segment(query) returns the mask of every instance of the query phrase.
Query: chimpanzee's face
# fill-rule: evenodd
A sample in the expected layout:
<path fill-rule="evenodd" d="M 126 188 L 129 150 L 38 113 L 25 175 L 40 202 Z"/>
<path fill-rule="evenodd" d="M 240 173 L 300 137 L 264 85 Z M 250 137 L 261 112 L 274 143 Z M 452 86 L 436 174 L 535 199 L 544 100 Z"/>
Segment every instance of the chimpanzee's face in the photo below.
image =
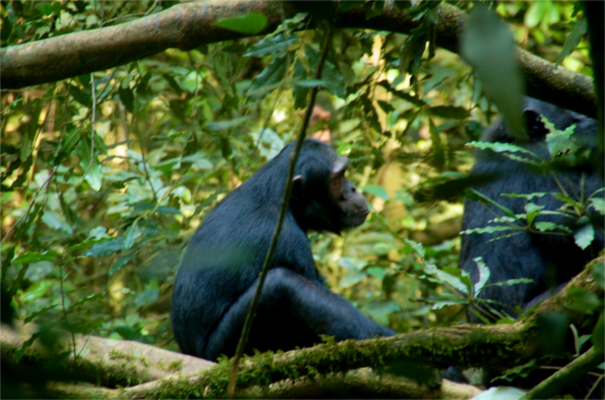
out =
<path fill-rule="evenodd" d="M 364 197 L 344 175 L 350 163 L 347 157 L 339 156 L 331 146 L 314 140 L 306 140 L 300 157 L 291 200 L 291 204 L 294 215 L 299 225 L 305 230 L 327 231 L 338 233 L 345 229 L 356 227 L 364 222 L 369 213 L 368 207 Z"/>
<path fill-rule="evenodd" d="M 339 211 L 339 226 L 343 229 L 356 227 L 362 224 L 365 220 L 369 213 L 369 209 L 364 197 L 361 193 L 357 191 L 356 186 L 344 176 L 349 164 L 348 158 L 344 157 L 339 157 L 334 163 L 333 170 L 329 178 L 329 193 L 332 201 Z"/>

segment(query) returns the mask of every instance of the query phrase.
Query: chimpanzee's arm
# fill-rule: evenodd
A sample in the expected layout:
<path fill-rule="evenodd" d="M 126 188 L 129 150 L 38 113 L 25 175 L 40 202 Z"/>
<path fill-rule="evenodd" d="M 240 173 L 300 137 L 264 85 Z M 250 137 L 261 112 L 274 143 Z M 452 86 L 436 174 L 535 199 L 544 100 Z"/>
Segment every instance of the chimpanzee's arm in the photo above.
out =
<path fill-rule="evenodd" d="M 257 315 L 254 320 L 246 350 L 248 354 L 253 353 L 253 349 L 264 351 L 277 348 L 285 350 L 293 349 L 297 346 L 310 346 L 321 341 L 319 334 L 333 336 L 338 341 L 349 339 L 364 339 L 379 336 L 390 336 L 397 333 L 377 324 L 354 307 L 347 301 L 321 285 L 308 279 L 297 273 L 285 268 L 275 268 L 269 271 L 263 289 Z M 221 353 L 231 356 L 237 345 L 248 310 L 256 289 L 255 283 L 234 303 L 221 320 L 217 328 L 211 336 L 204 350 L 205 358 L 215 360 Z"/>

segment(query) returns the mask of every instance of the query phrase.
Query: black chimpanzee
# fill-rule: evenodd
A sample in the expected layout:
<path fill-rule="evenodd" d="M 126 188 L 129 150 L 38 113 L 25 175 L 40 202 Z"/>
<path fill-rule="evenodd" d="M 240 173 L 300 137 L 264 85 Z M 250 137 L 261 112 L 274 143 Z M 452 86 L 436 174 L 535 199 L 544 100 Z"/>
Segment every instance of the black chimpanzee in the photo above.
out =
<path fill-rule="evenodd" d="M 497 301 L 510 307 L 500 308 L 512 315 L 515 306 L 528 306 L 548 297 L 549 289 L 559 287 L 582 270 L 586 263 L 595 257 L 604 246 L 603 219 L 596 216 L 596 212 L 589 207 L 588 212 L 594 214 L 592 221 L 595 231 L 595 237 L 591 246 L 584 250 L 575 244 L 573 235 L 531 234 L 526 232 L 505 238 L 494 240 L 504 232 L 462 235 L 462 246 L 459 261 L 460 268 L 470 273 L 474 283 L 479 279 L 475 257 L 482 257 L 491 273 L 488 283 L 524 278 L 532 279 L 534 283 L 509 286 L 492 286 L 484 288 L 479 297 Z M 590 169 L 556 172 L 557 180 L 549 173 L 539 173 L 525 163 L 516 161 L 488 150 L 484 150 L 477 153 L 477 160 L 471 172 L 474 176 L 485 175 L 494 178 L 474 188 L 479 192 L 513 211 L 517 214 L 525 212 L 526 199 L 500 196 L 504 194 L 559 193 L 563 190 L 577 199 L 585 199 L 604 186 L 602 175 L 598 172 Z M 550 156 L 546 140 L 548 130 L 540 118 L 541 113 L 561 131 L 576 123 L 574 135 L 580 143 L 589 146 L 596 143 L 597 122 L 592 119 L 535 99 L 527 98 L 524 109 L 529 142 L 521 145 L 545 159 Z M 493 206 L 466 199 L 463 218 L 463 230 L 489 226 L 489 221 L 502 216 L 502 212 Z M 500 120 L 485 131 L 483 140 L 489 142 L 502 142 L 519 144 L 504 122 Z M 557 210 L 564 204 L 551 195 L 534 198 L 530 201 L 551 211 Z M 578 229 L 573 220 L 552 214 L 548 219 L 538 216 L 538 220 L 567 225 L 574 231 Z M 476 315 L 470 314 L 471 320 L 477 321 Z M 603 197 L 603 191 L 598 196 Z"/>
<path fill-rule="evenodd" d="M 264 284 L 260 302 L 245 352 L 275 350 L 288 350 L 320 342 L 320 335 L 334 336 L 337 341 L 394 335 L 394 331 L 378 325 L 326 287 L 316 268 L 307 235 L 307 230 L 340 232 L 344 229 L 361 225 L 369 213 L 365 199 L 344 175 L 349 163 L 348 158 L 339 156 L 332 147 L 319 141 L 306 139 L 295 169 L 294 185 L 289 207 L 271 267 Z M 174 285 L 171 318 L 175 336 L 182 352 L 214 361 L 222 354 L 233 356 L 257 284 L 258 278 L 277 220 L 286 179 L 290 152 L 294 146 L 294 141 L 243 184 L 220 201 L 203 220 L 186 251 Z"/>

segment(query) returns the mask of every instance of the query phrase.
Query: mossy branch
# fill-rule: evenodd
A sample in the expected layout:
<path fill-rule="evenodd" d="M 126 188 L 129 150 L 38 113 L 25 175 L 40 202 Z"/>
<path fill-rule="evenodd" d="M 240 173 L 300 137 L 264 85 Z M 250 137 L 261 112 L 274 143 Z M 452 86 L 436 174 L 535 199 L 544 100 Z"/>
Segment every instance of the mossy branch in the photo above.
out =
<path fill-rule="evenodd" d="M 167 10 L 123 24 L 68 34 L 0 49 L 2 64 L 1 77 L 3 89 L 14 89 L 32 85 L 56 81 L 118 66 L 173 48 L 191 50 L 201 45 L 242 38 L 251 36 L 213 26 L 215 20 L 255 12 L 264 14 L 269 22 L 261 34 L 267 34 L 275 30 L 285 17 L 292 17 L 297 11 L 291 2 L 253 1 L 230 2 L 216 1 L 214 2 L 179 4 Z M 518 52 L 521 67 L 526 80 L 527 94 L 563 107 L 592 116 L 597 114 L 597 100 L 590 77 L 558 67 L 520 48 Z M 340 28 L 372 29 L 407 34 L 421 23 L 413 18 L 404 10 L 400 10 L 388 1 L 379 15 L 369 16 L 367 10 L 360 6 L 350 10 L 337 12 L 335 27 Z M 437 8 L 439 19 L 435 27 L 435 39 L 438 46 L 457 53 L 460 34 L 468 16 L 457 7 L 444 3 Z"/>
<path fill-rule="evenodd" d="M 328 389 L 350 384 L 361 392 L 372 389 L 380 397 L 393 397 L 381 391 L 390 386 L 396 398 L 404 392 L 415 398 L 447 396 L 442 388 L 422 387 L 410 381 L 392 377 L 348 374 L 343 373 L 368 367 L 378 371 L 394 360 L 406 359 L 439 367 L 455 366 L 466 367 L 495 365 L 499 367 L 519 365 L 535 357 L 539 348 L 537 322 L 541 314 L 565 310 L 570 301 L 569 288 L 581 288 L 603 297 L 603 289 L 593 278 L 592 268 L 588 267 L 568 284 L 564 290 L 544 302 L 521 320 L 513 324 L 486 326 L 465 325 L 417 331 L 384 338 L 323 344 L 308 348 L 282 353 L 265 353 L 243 359 L 237 379 L 237 396 L 288 397 L 287 393 L 303 397 L 318 392 L 317 382 L 323 382 Z M 105 388 L 91 387 L 61 383 L 48 384 L 48 392 L 63 398 L 152 398 L 219 397 L 225 394 L 231 365 L 227 359 L 215 364 L 193 357 L 171 352 L 140 343 L 91 337 L 76 336 L 77 348 L 88 349 L 80 353 L 78 360 L 67 359 L 62 362 L 76 380 L 105 384 Z M 29 337 L 4 326 L 1 335 L 3 367 L 12 365 L 6 363 Z M 56 355 L 38 343 L 26 349 L 19 362 L 44 361 Z M 551 378 L 567 384 L 588 364 L 580 358 Z M 577 326 L 582 326 L 592 319 L 589 314 L 569 313 L 570 321 Z M 140 384 L 115 390 L 115 385 L 123 385 L 129 377 Z M 383 379 L 396 379 L 400 382 L 382 386 L 374 383 Z M 57 342 L 59 351 L 69 343 Z M 603 263 L 604 258 L 593 261 Z"/>
<path fill-rule="evenodd" d="M 593 346 L 579 357 L 575 359 L 566 366 L 562 368 L 547 379 L 542 382 L 521 398 L 523 399 L 547 399 L 561 393 L 562 390 L 579 380 L 589 372 L 605 361 L 605 356 L 602 351 L 598 351 Z"/>

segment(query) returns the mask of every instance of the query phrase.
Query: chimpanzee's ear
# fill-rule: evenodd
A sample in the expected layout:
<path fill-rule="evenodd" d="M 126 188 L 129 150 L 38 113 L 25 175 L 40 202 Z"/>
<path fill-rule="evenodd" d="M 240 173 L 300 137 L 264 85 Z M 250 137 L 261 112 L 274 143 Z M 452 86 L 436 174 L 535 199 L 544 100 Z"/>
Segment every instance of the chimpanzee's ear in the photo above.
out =
<path fill-rule="evenodd" d="M 302 188 L 304 179 L 302 175 L 297 175 L 293 177 L 292 182 L 293 182 L 292 187 L 291 198 L 298 198 L 302 195 L 303 187 Z"/>
<path fill-rule="evenodd" d="M 333 200 L 340 198 L 343 193 L 343 185 L 344 175 L 349 165 L 349 161 L 347 157 L 339 157 L 334 163 L 331 173 L 329 177 L 328 186 L 329 194 Z"/>
<path fill-rule="evenodd" d="M 542 120 L 540 112 L 539 114 L 535 109 L 528 108 L 523 111 L 523 118 L 525 119 L 527 130 L 528 135 L 531 140 L 541 140 L 549 131 Z"/>
<path fill-rule="evenodd" d="M 347 157 L 339 157 L 334 163 L 334 164 L 330 178 L 335 177 L 342 177 L 349 166 L 349 161 Z"/>

